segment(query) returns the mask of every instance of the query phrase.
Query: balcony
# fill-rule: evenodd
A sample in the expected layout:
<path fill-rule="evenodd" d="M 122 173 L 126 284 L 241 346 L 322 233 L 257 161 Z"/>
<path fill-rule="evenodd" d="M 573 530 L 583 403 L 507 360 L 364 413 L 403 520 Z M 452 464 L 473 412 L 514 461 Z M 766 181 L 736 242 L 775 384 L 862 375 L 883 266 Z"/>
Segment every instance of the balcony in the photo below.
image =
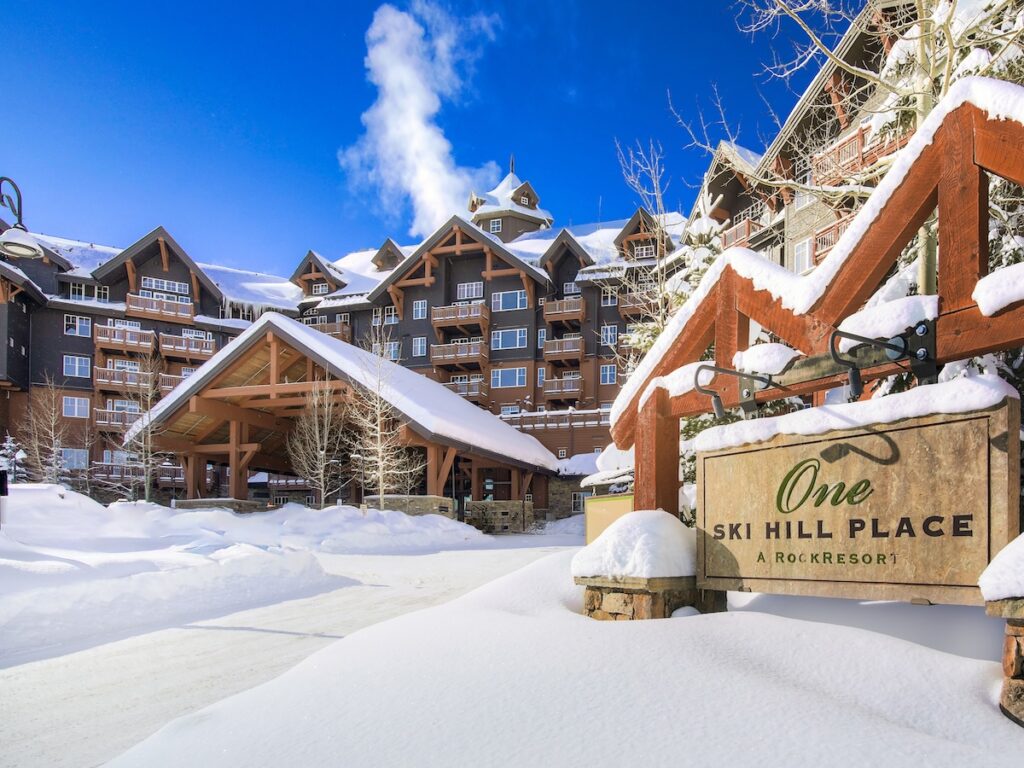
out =
<path fill-rule="evenodd" d="M 169 374 L 165 374 L 161 373 L 159 376 L 159 387 L 161 391 L 166 392 L 172 390 L 183 381 L 185 377 Z"/>
<path fill-rule="evenodd" d="M 309 490 L 310 486 L 309 481 L 303 478 L 287 475 L 270 474 L 267 481 L 268 489 L 277 490 Z"/>
<path fill-rule="evenodd" d="M 141 481 L 145 475 L 144 467 L 140 464 L 133 464 L 101 462 L 95 462 L 91 464 L 90 473 L 93 478 L 113 482 Z"/>
<path fill-rule="evenodd" d="M 96 325 L 94 329 L 94 338 L 96 347 L 128 352 L 136 352 L 146 354 L 151 353 L 155 350 L 156 336 L 155 332 L 121 327 Z"/>
<path fill-rule="evenodd" d="M 485 303 L 472 303 L 468 304 L 460 304 L 437 307 L 433 307 L 431 311 L 431 322 L 435 329 L 446 328 L 453 328 L 468 334 L 478 328 L 485 334 L 489 326 L 490 320 L 490 309 Z"/>
<path fill-rule="evenodd" d="M 466 368 L 481 368 L 487 364 L 489 359 L 489 349 L 487 344 L 483 342 L 470 342 L 466 343 L 455 343 L 435 345 L 431 345 L 431 362 L 434 366 L 443 367 Z"/>
<path fill-rule="evenodd" d="M 97 389 L 110 390 L 147 390 L 152 381 L 152 373 L 124 369 L 95 367 L 94 372 L 94 382 Z"/>
<path fill-rule="evenodd" d="M 833 225 L 817 232 L 815 236 L 814 255 L 814 262 L 816 266 L 823 260 L 838 241 L 849 225 L 852 218 L 848 217 L 836 221 Z"/>
<path fill-rule="evenodd" d="M 216 342 L 212 339 L 201 339 L 161 333 L 159 337 L 161 354 L 165 357 L 172 357 L 190 359 L 209 359 L 216 351 Z"/>
<path fill-rule="evenodd" d="M 339 339 L 348 343 L 352 343 L 352 326 L 348 323 L 338 321 L 331 323 L 326 323 L 312 326 L 317 330 L 330 336 Z"/>
<path fill-rule="evenodd" d="M 126 315 L 183 322 L 191 322 L 194 316 L 194 306 L 192 302 L 184 303 L 142 296 L 135 294 L 127 294 L 126 299 Z"/>
<path fill-rule="evenodd" d="M 628 293 L 620 296 L 619 303 L 619 313 L 624 317 L 650 316 L 654 301 L 652 288 L 652 293 Z"/>
<path fill-rule="evenodd" d="M 723 248 L 746 246 L 752 236 L 762 228 L 761 224 L 748 218 L 735 224 L 731 227 L 723 232 L 721 236 Z"/>
<path fill-rule="evenodd" d="M 569 326 L 582 324 L 585 318 L 585 301 L 580 295 L 559 300 L 550 300 L 545 302 L 543 310 L 544 319 L 548 324 L 561 323 Z"/>
<path fill-rule="evenodd" d="M 582 337 L 573 338 L 551 339 L 544 342 L 543 354 L 545 362 L 560 363 L 579 362 L 583 359 L 584 346 Z"/>
<path fill-rule="evenodd" d="M 521 431 L 527 431 L 557 429 L 567 429 L 610 426 L 610 409 L 592 409 L 590 410 L 568 410 L 535 412 L 504 415 L 499 417 L 511 426 Z"/>
<path fill-rule="evenodd" d="M 880 158 L 893 153 L 906 144 L 912 134 L 909 130 L 898 136 L 872 136 L 869 128 L 863 125 L 852 134 L 841 139 L 824 151 L 812 157 L 811 162 L 813 180 L 816 185 L 826 186 L 838 184 L 869 167 Z"/>
<path fill-rule="evenodd" d="M 487 398 L 489 393 L 488 384 L 482 380 L 477 381 L 459 382 L 450 382 L 443 384 L 446 388 L 472 402 L 480 402 Z"/>
<path fill-rule="evenodd" d="M 142 415 L 141 412 L 135 411 L 113 410 L 96 408 L 94 411 L 95 422 L 98 428 L 104 431 L 124 431 L 137 419 Z"/>
<path fill-rule="evenodd" d="M 552 378 L 544 381 L 543 390 L 545 399 L 552 400 L 577 400 L 582 396 L 583 382 L 583 378 Z"/>

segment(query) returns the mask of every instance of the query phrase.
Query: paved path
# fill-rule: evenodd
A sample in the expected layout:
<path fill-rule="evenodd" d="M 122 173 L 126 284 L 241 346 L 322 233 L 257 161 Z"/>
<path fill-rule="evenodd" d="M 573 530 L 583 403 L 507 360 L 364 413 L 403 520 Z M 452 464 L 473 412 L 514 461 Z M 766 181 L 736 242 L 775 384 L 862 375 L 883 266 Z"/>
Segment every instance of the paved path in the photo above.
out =
<path fill-rule="evenodd" d="M 361 583 L 316 596 L 236 613 L 221 618 L 145 634 L 66 655 L 0 670 L 0 766 L 94 766 L 112 758 L 176 718 L 273 678 L 326 645 L 361 628 L 418 609 L 444 602 L 561 548 L 541 545 L 546 537 L 506 537 L 507 548 L 454 551 L 414 556 L 320 556 L 326 570 L 356 579 Z"/>

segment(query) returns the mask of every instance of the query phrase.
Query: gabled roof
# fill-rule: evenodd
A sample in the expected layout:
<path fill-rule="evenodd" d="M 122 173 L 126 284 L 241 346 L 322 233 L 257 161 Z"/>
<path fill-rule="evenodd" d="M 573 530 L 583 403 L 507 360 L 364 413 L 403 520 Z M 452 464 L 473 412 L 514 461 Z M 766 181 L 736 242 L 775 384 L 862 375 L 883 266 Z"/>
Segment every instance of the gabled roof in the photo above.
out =
<path fill-rule="evenodd" d="M 45 304 L 47 299 L 41 289 L 23 272 L 15 266 L 5 261 L 0 261 L 0 277 L 9 281 L 23 290 L 37 302 L 41 304 Z"/>
<path fill-rule="evenodd" d="M 518 195 L 525 187 L 539 203 L 539 196 L 529 183 L 521 181 L 514 172 L 509 172 L 495 188 L 483 194 L 471 193 L 469 207 L 474 219 L 501 213 L 509 213 L 550 225 L 553 220 L 551 213 L 544 209 L 524 206 L 518 202 Z"/>
<path fill-rule="evenodd" d="M 395 268 L 404 260 L 406 255 L 401 248 L 392 238 L 388 237 L 374 256 L 371 261 L 378 270 L 390 270 Z"/>
<path fill-rule="evenodd" d="M 458 215 L 453 215 L 445 224 L 440 227 L 368 294 L 368 300 L 372 301 L 382 295 L 388 287 L 399 279 L 418 263 L 425 254 L 450 234 L 453 228 L 457 226 L 465 233 L 478 242 L 484 244 L 509 265 L 517 268 L 530 275 L 539 282 L 550 283 L 548 274 L 534 264 L 527 262 L 508 249 L 505 243 L 485 232 L 481 228 Z"/>
<path fill-rule="evenodd" d="M 653 234 L 656 228 L 654 217 L 643 208 L 638 208 L 622 229 L 614 241 L 615 246 L 621 251 L 626 238 L 643 230 Z M 665 245 L 666 253 L 671 253 L 676 247 L 670 232 L 666 232 L 666 241 Z M 662 223 L 662 229 L 667 230 L 670 223 L 667 218 L 673 214 L 665 214 L 665 219 Z"/>
<path fill-rule="evenodd" d="M 472 404 L 440 384 L 413 371 L 272 311 L 263 315 L 168 395 L 132 429 L 137 430 L 145 423 L 165 424 L 180 409 L 256 345 L 265 342 L 268 330 L 328 372 L 331 376 L 360 387 L 373 387 L 394 408 L 413 431 L 425 439 L 532 471 L 557 472 L 559 461 L 535 438 L 513 428 L 494 415 Z"/>
<path fill-rule="evenodd" d="M 307 262 L 311 261 L 317 266 L 319 270 L 336 284 L 336 290 L 342 288 L 346 285 L 346 281 L 330 261 L 314 250 L 309 250 L 297 266 L 295 270 L 289 278 L 291 282 L 296 283 L 301 275 L 304 274 L 304 268 Z"/>
<path fill-rule="evenodd" d="M 93 276 L 98 279 L 102 279 L 113 274 L 116 270 L 151 246 L 155 244 L 162 238 L 170 250 L 195 273 L 202 284 L 218 299 L 223 300 L 223 293 L 216 284 L 194 260 L 188 255 L 163 226 L 159 226 L 147 234 L 93 271 Z"/>
<path fill-rule="evenodd" d="M 545 270 L 560 252 L 565 248 L 580 260 L 582 266 L 592 266 L 595 262 L 594 258 L 587 251 L 576 239 L 568 229 L 562 229 L 539 260 L 538 265 Z"/>
<path fill-rule="evenodd" d="M 38 233 L 31 233 L 34 238 L 42 245 L 49 256 L 65 269 L 81 277 L 91 276 L 96 269 L 119 254 L 123 250 L 118 247 L 100 245 L 93 243 Z"/>

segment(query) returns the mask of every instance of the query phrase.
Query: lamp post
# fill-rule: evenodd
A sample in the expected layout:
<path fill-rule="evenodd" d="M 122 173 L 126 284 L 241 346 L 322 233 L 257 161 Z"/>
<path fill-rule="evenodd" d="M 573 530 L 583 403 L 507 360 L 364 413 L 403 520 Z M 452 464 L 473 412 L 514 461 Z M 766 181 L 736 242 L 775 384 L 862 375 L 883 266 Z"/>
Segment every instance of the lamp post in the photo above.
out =
<path fill-rule="evenodd" d="M 43 250 L 39 243 L 28 233 L 23 221 L 23 198 L 19 187 L 10 177 L 0 176 L 0 205 L 9 209 L 15 217 L 15 224 L 0 235 L 0 257 L 15 258 L 42 258 Z M 3 193 L 5 183 L 13 190 L 14 196 Z"/>

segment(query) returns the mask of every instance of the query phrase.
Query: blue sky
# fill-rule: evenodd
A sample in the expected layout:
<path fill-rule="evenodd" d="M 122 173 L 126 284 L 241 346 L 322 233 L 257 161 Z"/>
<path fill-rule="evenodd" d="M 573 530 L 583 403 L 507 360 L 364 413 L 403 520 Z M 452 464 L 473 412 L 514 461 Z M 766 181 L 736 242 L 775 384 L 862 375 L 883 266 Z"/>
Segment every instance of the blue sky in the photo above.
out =
<path fill-rule="evenodd" d="M 409 230 L 424 214 L 415 201 L 433 197 L 421 163 L 432 153 L 409 150 L 404 106 L 410 83 L 402 81 L 378 114 L 383 124 L 368 140 L 361 117 L 382 95 L 367 78 L 367 31 L 377 18 L 383 39 L 376 76 L 386 79 L 419 27 L 425 42 L 404 61 L 406 79 L 429 65 L 425 78 L 441 106 L 435 117 L 426 104 L 423 129 L 451 144 L 443 160 L 464 180 L 503 172 L 513 151 L 520 177 L 531 180 L 558 224 L 629 216 L 637 201 L 625 186 L 615 157 L 614 141 L 656 138 L 667 150 L 671 205 L 687 212 L 707 158 L 685 147 L 686 137 L 668 112 L 666 93 L 685 111 L 708 105 L 716 82 L 744 143 L 759 149 L 772 128 L 762 95 L 784 116 L 797 98 L 786 86 L 758 75 L 778 39 L 750 38 L 737 32 L 728 2 L 459 3 L 429 7 L 400 2 L 382 16 L 380 2 L 203 3 L 184 1 L 172 4 L 25 2 L 7 6 L 4 14 L 5 116 L 0 153 L 0 174 L 15 177 L 25 194 L 25 221 L 34 230 L 123 247 L 162 223 L 196 259 L 287 274 L 309 247 L 335 258 L 352 249 L 377 245 L 389 234 L 403 243 L 418 241 Z M 366 181 L 367 172 L 394 177 L 386 195 Z M 346 168 L 338 154 L 353 147 Z M 449 66 L 437 58 L 446 51 L 453 55 Z M 398 156 L 406 167 L 387 170 Z"/>

